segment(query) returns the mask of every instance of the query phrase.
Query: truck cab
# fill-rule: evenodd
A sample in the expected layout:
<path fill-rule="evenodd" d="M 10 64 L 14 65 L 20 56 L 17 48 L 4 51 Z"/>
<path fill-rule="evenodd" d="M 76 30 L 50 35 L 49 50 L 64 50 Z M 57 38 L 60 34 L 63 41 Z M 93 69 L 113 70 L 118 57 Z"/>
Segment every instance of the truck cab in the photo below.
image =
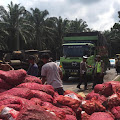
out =
<path fill-rule="evenodd" d="M 105 42 L 99 34 L 98 32 L 85 32 L 83 33 L 73 33 L 67 34 L 64 38 L 64 42 L 62 46 L 63 48 L 63 57 L 60 57 L 60 67 L 62 68 L 63 74 L 63 79 L 66 80 L 70 77 L 79 77 L 80 73 L 80 62 L 82 61 L 82 57 L 86 55 L 88 57 L 87 62 L 88 65 L 94 66 L 95 64 L 95 57 L 97 53 L 101 54 L 98 49 L 100 47 L 98 46 L 103 46 L 103 43 L 101 43 L 102 41 Z M 86 74 L 91 76 L 93 72 L 93 68 L 88 68 L 87 72 L 88 73 Z"/>

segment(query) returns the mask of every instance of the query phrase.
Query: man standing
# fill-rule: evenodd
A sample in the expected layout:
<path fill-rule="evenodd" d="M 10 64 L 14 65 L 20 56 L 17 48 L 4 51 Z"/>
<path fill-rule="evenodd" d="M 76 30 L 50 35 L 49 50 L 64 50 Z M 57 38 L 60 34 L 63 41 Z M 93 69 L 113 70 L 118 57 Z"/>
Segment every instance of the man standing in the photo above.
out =
<path fill-rule="evenodd" d="M 89 66 L 88 66 L 86 62 L 87 60 L 87 56 L 83 56 L 83 60 L 80 64 L 80 82 L 77 86 L 77 88 L 81 89 L 80 88 L 80 86 L 83 82 L 84 84 L 84 90 L 87 90 L 87 78 L 86 74 L 87 70 L 87 67 L 91 67 Z"/>
<path fill-rule="evenodd" d="M 120 72 L 120 56 L 118 56 L 118 57 L 115 64 L 117 74 L 119 74 Z"/>
<path fill-rule="evenodd" d="M 62 80 L 62 72 L 59 66 L 57 66 L 57 64 L 51 61 L 49 61 L 50 56 L 48 55 L 50 54 L 45 53 L 47 54 L 43 54 L 41 57 L 41 60 L 45 63 L 42 67 L 41 71 L 42 83 L 44 84 L 46 81 L 46 84 L 52 85 L 56 92 L 57 90 L 58 94 L 63 95 L 64 93 L 62 81 L 61 78 Z"/>
<path fill-rule="evenodd" d="M 101 56 L 99 55 L 96 56 L 97 59 L 94 70 L 94 76 L 93 87 L 93 89 L 95 85 L 98 84 L 102 84 L 103 83 L 104 71 L 104 64 L 102 60 L 101 61 Z"/>
<path fill-rule="evenodd" d="M 38 66 L 35 62 L 35 58 L 32 54 L 31 57 L 30 55 L 28 59 L 30 64 L 27 72 L 28 75 L 36 76 L 37 78 L 39 71 Z"/>

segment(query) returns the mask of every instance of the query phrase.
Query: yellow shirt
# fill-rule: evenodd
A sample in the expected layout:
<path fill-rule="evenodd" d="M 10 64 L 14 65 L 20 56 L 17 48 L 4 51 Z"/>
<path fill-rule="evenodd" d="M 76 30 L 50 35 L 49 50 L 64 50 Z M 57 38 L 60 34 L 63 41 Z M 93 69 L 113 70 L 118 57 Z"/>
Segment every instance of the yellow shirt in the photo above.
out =
<path fill-rule="evenodd" d="M 101 62 L 96 62 L 96 71 L 97 73 L 101 73 L 102 71 L 102 69 Z"/>

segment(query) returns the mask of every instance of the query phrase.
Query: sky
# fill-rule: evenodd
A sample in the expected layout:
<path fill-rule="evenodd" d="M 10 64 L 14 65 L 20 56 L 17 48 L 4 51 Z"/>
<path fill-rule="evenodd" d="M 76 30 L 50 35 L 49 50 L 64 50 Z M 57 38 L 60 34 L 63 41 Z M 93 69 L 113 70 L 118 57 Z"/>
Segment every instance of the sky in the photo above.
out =
<path fill-rule="evenodd" d="M 42 11 L 46 9 L 47 10 L 48 10 L 50 18 L 52 16 L 57 17 L 61 16 L 64 20 L 66 18 L 69 20 L 81 19 L 87 23 L 88 27 L 94 30 L 102 31 L 106 30 L 110 30 L 110 28 L 115 24 L 113 23 L 119 22 L 118 13 L 119 10 L 120 12 L 120 0 L 13 0 L 11 1 L 15 4 L 19 4 L 20 2 L 21 6 L 23 6 L 28 10 L 30 11 L 30 8 L 38 8 Z M 10 4 L 11 0 L 0 0 L 0 5 L 4 6 L 7 10 L 7 5 Z"/>

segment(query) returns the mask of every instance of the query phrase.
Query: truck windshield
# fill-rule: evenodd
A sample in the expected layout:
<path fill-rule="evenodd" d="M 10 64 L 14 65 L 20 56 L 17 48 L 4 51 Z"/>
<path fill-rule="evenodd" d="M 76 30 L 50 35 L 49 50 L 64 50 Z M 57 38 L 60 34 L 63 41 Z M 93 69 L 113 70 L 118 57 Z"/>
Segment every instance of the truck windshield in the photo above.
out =
<path fill-rule="evenodd" d="M 81 57 L 85 55 L 89 56 L 90 54 L 90 47 L 87 45 L 64 45 L 63 48 L 63 55 L 67 57 Z"/>

